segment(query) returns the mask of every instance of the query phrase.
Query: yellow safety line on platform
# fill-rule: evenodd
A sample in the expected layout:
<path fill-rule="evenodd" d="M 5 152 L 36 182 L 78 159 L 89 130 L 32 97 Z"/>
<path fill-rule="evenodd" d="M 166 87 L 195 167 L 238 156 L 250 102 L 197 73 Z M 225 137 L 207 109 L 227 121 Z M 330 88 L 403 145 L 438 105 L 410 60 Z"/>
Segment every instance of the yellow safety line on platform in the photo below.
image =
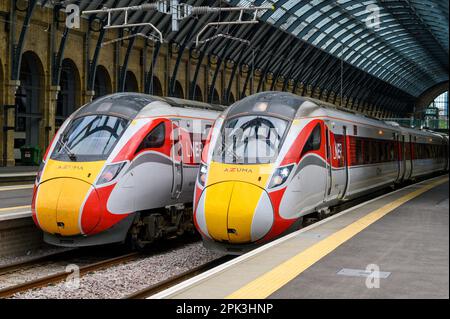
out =
<path fill-rule="evenodd" d="M 226 297 L 228 299 L 261 299 L 266 298 L 295 278 L 311 266 L 341 245 L 372 224 L 397 208 L 409 201 L 433 188 L 448 181 L 448 177 L 445 177 L 424 186 L 372 212 L 307 249 L 278 266 L 234 292 Z"/>
<path fill-rule="evenodd" d="M 11 186 L 8 186 L 0 188 L 0 192 L 5 191 L 10 191 L 26 189 L 32 189 L 34 186 L 34 184 L 30 184 L 30 185 Z"/>
<path fill-rule="evenodd" d="M 0 208 L 0 212 L 11 211 L 22 209 L 31 209 L 31 206 L 29 205 L 25 205 L 27 206 L 20 206 L 12 207 Z"/>

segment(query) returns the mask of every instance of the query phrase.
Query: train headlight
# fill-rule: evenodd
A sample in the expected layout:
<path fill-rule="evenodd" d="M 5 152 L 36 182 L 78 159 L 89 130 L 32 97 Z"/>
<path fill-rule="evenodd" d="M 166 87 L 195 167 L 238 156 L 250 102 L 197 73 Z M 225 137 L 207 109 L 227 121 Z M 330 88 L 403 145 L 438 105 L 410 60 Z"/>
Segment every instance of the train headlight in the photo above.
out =
<path fill-rule="evenodd" d="M 290 165 L 288 166 L 280 167 L 276 169 L 274 174 L 273 175 L 269 185 L 269 188 L 274 188 L 283 185 L 287 180 L 294 166 L 295 165 Z"/>
<path fill-rule="evenodd" d="M 115 164 L 107 165 L 102 172 L 96 184 L 99 185 L 103 184 L 108 183 L 115 179 L 123 168 L 125 166 L 126 162 L 122 162 Z"/>
<path fill-rule="evenodd" d="M 203 164 L 200 164 L 200 167 L 198 176 L 198 180 L 199 184 L 203 187 L 205 186 L 206 178 L 207 173 L 208 169 L 207 165 Z"/>

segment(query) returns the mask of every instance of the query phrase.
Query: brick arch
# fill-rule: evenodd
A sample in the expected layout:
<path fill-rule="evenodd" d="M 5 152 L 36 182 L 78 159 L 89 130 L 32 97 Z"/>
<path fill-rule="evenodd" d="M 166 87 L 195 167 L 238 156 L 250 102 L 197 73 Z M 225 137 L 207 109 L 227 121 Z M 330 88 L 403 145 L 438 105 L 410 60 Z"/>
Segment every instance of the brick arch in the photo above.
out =
<path fill-rule="evenodd" d="M 217 89 L 214 88 L 213 97 L 212 95 L 211 100 L 212 104 L 215 104 L 220 105 L 221 103 L 219 94 L 217 90 Z"/>
<path fill-rule="evenodd" d="M 430 105 L 438 96 L 447 91 L 449 91 L 449 81 L 448 81 L 441 83 L 429 89 L 420 95 L 417 99 L 415 104 L 416 106 L 416 112 L 420 112 L 422 111 Z"/>
<path fill-rule="evenodd" d="M 60 90 L 57 100 L 55 117 L 56 121 L 56 127 L 58 128 L 68 116 L 74 112 L 77 108 L 81 106 L 80 96 L 81 86 L 81 79 L 79 70 L 75 62 L 69 58 L 65 58 L 62 62 L 61 69 L 61 73 L 59 82 Z"/>
<path fill-rule="evenodd" d="M 98 65 L 96 71 L 94 84 L 94 88 L 95 94 L 94 99 L 98 98 L 102 96 L 107 95 L 112 93 L 112 79 L 106 67 L 102 65 Z"/>
<path fill-rule="evenodd" d="M 230 105 L 234 104 L 236 101 L 233 93 L 231 91 L 230 93 L 228 103 Z"/>
<path fill-rule="evenodd" d="M 19 74 L 20 85 L 16 92 L 16 103 L 17 107 L 16 118 L 18 123 L 15 136 L 17 140 L 15 144 L 19 147 L 23 144 L 34 146 L 39 146 L 42 150 L 45 146 L 45 133 L 42 129 L 43 116 L 45 113 L 45 100 L 46 82 L 44 64 L 39 56 L 36 52 L 30 50 L 23 53 L 21 59 Z"/>
<path fill-rule="evenodd" d="M 184 91 L 182 86 L 180 82 L 177 80 L 176 82 L 175 80 L 175 85 L 174 89 L 173 96 L 179 98 L 184 99 Z"/>
<path fill-rule="evenodd" d="M 201 89 L 199 85 L 196 85 L 195 87 L 194 96 L 194 100 L 197 101 L 203 102 L 203 94 Z"/>
<path fill-rule="evenodd" d="M 82 55 L 79 54 L 79 49 L 77 46 L 80 44 L 76 41 L 80 40 L 81 42 L 81 38 L 75 37 L 75 35 L 71 35 L 64 51 L 64 60 L 68 59 L 74 63 L 76 67 L 80 72 L 80 74 L 83 74 L 84 72 L 83 60 Z M 81 84 L 84 85 L 84 83 Z"/>
<path fill-rule="evenodd" d="M 150 92 L 148 92 L 152 95 L 159 96 L 164 96 L 161 82 L 157 76 L 153 76 L 152 80 L 152 84 L 150 86 Z"/>
<path fill-rule="evenodd" d="M 128 70 L 126 73 L 126 77 L 124 89 L 125 92 L 138 92 L 139 90 L 139 86 L 137 78 L 133 71 Z"/>

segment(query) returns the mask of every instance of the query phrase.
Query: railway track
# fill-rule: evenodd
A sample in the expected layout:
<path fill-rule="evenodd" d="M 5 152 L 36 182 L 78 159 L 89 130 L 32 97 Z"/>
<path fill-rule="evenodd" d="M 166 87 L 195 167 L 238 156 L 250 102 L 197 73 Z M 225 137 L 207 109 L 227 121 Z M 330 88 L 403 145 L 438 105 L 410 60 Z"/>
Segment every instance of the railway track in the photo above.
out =
<path fill-rule="evenodd" d="M 179 283 L 205 272 L 230 260 L 237 256 L 233 256 L 225 255 L 199 266 L 167 279 L 159 283 L 155 284 L 131 294 L 126 296 L 121 299 L 144 299 L 150 296 L 169 288 L 174 286 Z"/>
<path fill-rule="evenodd" d="M 75 258 L 80 252 L 76 249 L 71 249 L 64 251 L 38 257 L 32 258 L 22 262 L 17 262 L 5 265 L 0 266 L 0 276 L 32 267 L 42 263 L 51 262 L 64 259 Z"/>
<path fill-rule="evenodd" d="M 70 273 L 64 271 L 60 272 L 32 280 L 16 285 L 11 286 L 0 290 L 0 298 L 6 298 L 11 296 L 17 293 L 27 291 L 32 289 L 39 288 L 51 284 L 59 282 L 67 278 Z M 123 255 L 107 259 L 97 262 L 83 266 L 79 268 L 79 273 L 80 277 L 87 273 L 99 270 L 121 264 L 137 259 L 140 254 L 139 252 L 133 252 Z M 9 271 L 13 271 L 15 269 L 20 269 L 21 265 L 19 264 L 9 266 Z M 22 268 L 23 265 L 28 263 L 22 263 Z M 32 264 L 28 264 L 29 267 Z"/>

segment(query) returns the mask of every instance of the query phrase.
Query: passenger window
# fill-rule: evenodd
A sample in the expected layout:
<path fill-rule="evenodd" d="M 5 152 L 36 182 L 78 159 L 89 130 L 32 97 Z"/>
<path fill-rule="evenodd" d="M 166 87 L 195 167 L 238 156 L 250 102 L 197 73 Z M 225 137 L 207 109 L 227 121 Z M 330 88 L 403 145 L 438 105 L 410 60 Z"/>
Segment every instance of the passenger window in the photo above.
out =
<path fill-rule="evenodd" d="M 302 156 L 308 152 L 313 151 L 319 150 L 321 145 L 321 129 L 320 124 L 317 124 L 307 141 L 304 147 L 302 152 Z"/>
<path fill-rule="evenodd" d="M 373 141 L 372 158 L 372 163 L 378 163 L 380 159 L 381 155 L 380 154 L 379 145 L 378 141 Z"/>
<path fill-rule="evenodd" d="M 396 161 L 398 159 L 398 155 L 397 153 L 398 149 L 398 145 L 395 144 L 397 143 L 391 142 L 390 146 L 390 150 L 391 158 L 390 156 L 391 161 Z"/>
<path fill-rule="evenodd" d="M 356 164 L 359 165 L 363 164 L 364 163 L 363 152 L 363 142 L 360 138 L 356 138 L 355 154 L 356 160 Z"/>
<path fill-rule="evenodd" d="M 384 162 L 385 154 L 384 142 L 380 141 L 377 141 L 378 149 L 378 161 L 376 162 Z"/>
<path fill-rule="evenodd" d="M 384 142 L 384 160 L 385 162 L 389 162 L 390 161 L 390 157 L 389 142 Z"/>
<path fill-rule="evenodd" d="M 153 148 L 158 148 L 163 146 L 164 145 L 165 137 L 165 123 L 163 122 L 159 124 L 146 136 L 137 150 L 136 153 L 144 149 Z"/>
<path fill-rule="evenodd" d="M 363 145 L 363 163 L 366 164 L 370 164 L 371 160 L 370 160 L 371 142 L 371 141 L 366 139 L 362 139 Z"/>

